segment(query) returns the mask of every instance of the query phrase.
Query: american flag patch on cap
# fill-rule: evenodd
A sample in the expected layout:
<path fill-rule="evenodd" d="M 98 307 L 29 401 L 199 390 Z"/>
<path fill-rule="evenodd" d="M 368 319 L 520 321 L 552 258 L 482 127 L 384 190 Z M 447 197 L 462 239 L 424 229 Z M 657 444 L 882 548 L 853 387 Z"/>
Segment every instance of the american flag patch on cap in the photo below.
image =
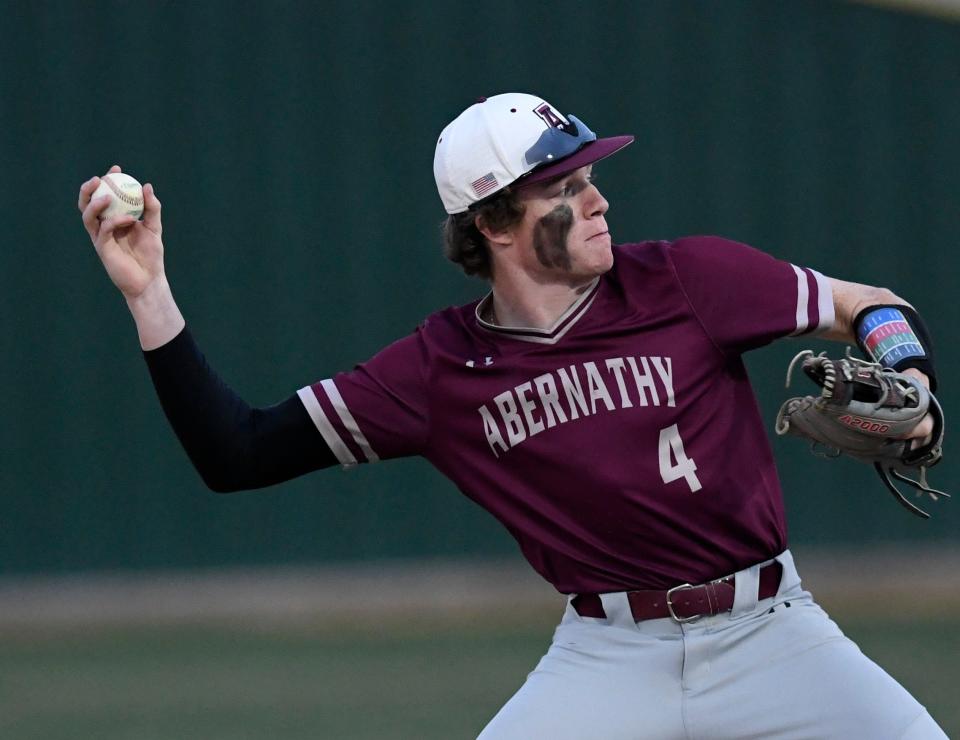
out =
<path fill-rule="evenodd" d="M 487 193 L 498 187 L 498 182 L 493 173 L 487 173 L 487 174 L 476 180 L 471 183 L 471 186 L 477 196 L 478 197 L 482 197 Z"/>

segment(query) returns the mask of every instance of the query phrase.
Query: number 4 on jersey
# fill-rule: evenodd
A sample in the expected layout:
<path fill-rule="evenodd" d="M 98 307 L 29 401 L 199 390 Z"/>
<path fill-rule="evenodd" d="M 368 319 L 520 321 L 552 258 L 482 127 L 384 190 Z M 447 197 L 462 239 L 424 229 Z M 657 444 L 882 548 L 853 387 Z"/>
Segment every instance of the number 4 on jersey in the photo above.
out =
<path fill-rule="evenodd" d="M 665 484 L 684 478 L 692 492 L 700 491 L 702 486 L 696 474 L 697 467 L 694 461 L 686 456 L 681 438 L 676 424 L 660 430 L 659 441 L 659 464 L 661 476 Z M 677 461 L 674 465 L 672 458 Z"/>

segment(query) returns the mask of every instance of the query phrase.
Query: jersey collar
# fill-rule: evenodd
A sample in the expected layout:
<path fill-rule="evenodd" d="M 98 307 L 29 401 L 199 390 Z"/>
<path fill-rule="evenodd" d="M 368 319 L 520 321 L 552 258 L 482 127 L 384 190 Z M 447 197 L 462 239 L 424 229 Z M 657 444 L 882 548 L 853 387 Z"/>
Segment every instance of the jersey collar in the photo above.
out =
<path fill-rule="evenodd" d="M 513 327 L 503 326 L 489 322 L 482 318 L 492 300 L 492 292 L 487 294 L 477 305 L 475 309 L 476 321 L 482 329 L 523 341 L 544 344 L 555 344 L 572 328 L 587 311 L 597 295 L 600 278 L 598 277 L 593 280 L 588 289 L 574 301 L 552 326 L 546 329 L 540 329 L 529 327 Z"/>

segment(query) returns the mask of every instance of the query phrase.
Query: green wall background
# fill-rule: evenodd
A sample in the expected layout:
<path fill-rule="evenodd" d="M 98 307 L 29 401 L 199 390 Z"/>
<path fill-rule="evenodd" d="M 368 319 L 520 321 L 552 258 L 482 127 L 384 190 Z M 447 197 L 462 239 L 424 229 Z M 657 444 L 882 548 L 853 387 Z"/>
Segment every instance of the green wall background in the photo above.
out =
<path fill-rule="evenodd" d="M 462 276 L 440 256 L 438 226 L 443 214 L 430 171 L 435 136 L 449 119 L 479 96 L 509 90 L 536 91 L 603 134 L 635 133 L 638 143 L 598 170 L 616 237 L 624 241 L 699 233 L 722 233 L 837 277 L 888 286 L 917 304 L 935 332 L 947 419 L 957 419 L 957 235 L 960 224 L 960 25 L 834 2 L 488 2 L 439 5 L 426 2 L 210 2 L 0 3 L 0 216 L 5 238 L 0 261 L 4 412 L 0 432 L 0 573 L 303 562 L 391 557 L 503 555 L 516 552 L 511 539 L 422 460 L 399 461 L 347 472 L 326 471 L 262 492 L 220 496 L 206 492 L 163 420 L 141 360 L 132 323 L 92 252 L 74 204 L 79 184 L 114 163 L 155 186 L 163 202 L 168 273 L 184 313 L 214 366 L 252 403 L 272 403 L 312 381 L 363 360 L 437 308 L 473 299 L 485 286 Z M 941 503 L 926 524 L 902 512 L 865 465 L 814 460 L 797 440 L 775 440 L 795 543 L 958 542 L 959 503 Z M 785 363 L 803 345 L 790 340 L 754 353 L 750 364 L 768 420 L 776 413 Z M 948 435 L 948 458 L 932 475 L 937 485 L 958 491 L 958 463 Z"/>

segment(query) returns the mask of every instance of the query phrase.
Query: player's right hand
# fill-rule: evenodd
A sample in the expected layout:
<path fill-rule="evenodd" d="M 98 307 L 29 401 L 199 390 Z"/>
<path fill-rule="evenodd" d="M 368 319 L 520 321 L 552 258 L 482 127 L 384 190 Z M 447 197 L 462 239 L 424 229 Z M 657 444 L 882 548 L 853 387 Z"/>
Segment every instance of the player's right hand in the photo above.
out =
<path fill-rule="evenodd" d="M 78 205 L 84 226 L 111 280 L 129 301 L 141 296 L 150 286 L 165 280 L 162 242 L 161 205 L 150 183 L 143 185 L 144 208 L 143 220 L 139 221 L 131 216 L 123 215 L 102 221 L 98 218 L 111 201 L 108 195 L 91 201 L 91 196 L 100 184 L 100 177 L 94 176 L 82 185 L 79 192 Z M 114 165 L 107 173 L 120 172 L 120 166 Z"/>

